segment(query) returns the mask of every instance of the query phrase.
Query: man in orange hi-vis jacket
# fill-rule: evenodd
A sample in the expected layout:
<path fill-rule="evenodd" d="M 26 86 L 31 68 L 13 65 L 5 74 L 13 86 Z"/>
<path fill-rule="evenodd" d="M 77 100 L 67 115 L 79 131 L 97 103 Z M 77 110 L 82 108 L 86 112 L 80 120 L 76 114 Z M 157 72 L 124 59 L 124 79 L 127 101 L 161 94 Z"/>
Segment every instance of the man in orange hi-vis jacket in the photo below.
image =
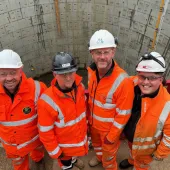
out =
<path fill-rule="evenodd" d="M 62 170 L 72 169 L 73 170 L 81 170 L 84 166 L 83 161 L 82 161 L 76 157 L 86 155 L 88 151 L 87 136 L 86 114 L 85 93 L 84 85 L 81 82 L 82 78 L 76 74 L 77 69 L 77 65 L 74 58 L 70 54 L 63 52 L 59 52 L 61 53 L 57 53 L 53 60 L 53 72 L 54 78 L 52 81 L 51 85 L 42 95 L 38 102 L 38 123 L 40 138 L 49 154 L 54 160 L 53 170 L 58 170 L 56 163 L 57 160 Z"/>
<path fill-rule="evenodd" d="M 119 142 L 120 135 L 129 118 L 130 118 L 132 105 L 134 96 L 134 89 L 132 80 L 130 79 L 125 71 L 119 67 L 117 63 L 113 60 L 115 53 L 117 44 L 112 34 L 106 30 L 100 30 L 95 32 L 92 36 L 90 40 L 89 47 L 90 52 L 94 61 L 88 68 L 88 81 L 89 99 L 89 103 L 91 114 L 91 118 L 90 122 L 91 126 L 91 132 L 92 142 L 96 155 L 88 162 L 91 167 L 98 165 L 101 161 L 105 170 L 117 170 L 116 155 L 119 147 L 120 141 Z"/>
<path fill-rule="evenodd" d="M 37 124 L 37 101 L 42 92 L 46 89 L 46 85 L 41 82 L 35 81 L 31 78 L 27 78 L 23 71 L 22 72 L 23 65 L 19 55 L 15 52 L 7 49 L 0 52 L 0 139 L 5 150 L 8 158 L 12 159 L 14 170 L 29 170 L 29 164 L 28 153 L 35 162 L 36 170 L 45 170 L 44 162 L 43 159 L 44 155 L 43 146 L 39 139 Z"/>
<path fill-rule="evenodd" d="M 164 73 L 166 69 L 165 64 L 164 58 L 160 54 L 156 52 L 152 52 L 146 54 L 140 58 L 139 62 L 136 68 L 138 81 L 134 89 L 135 97 L 133 103 L 132 114 L 124 130 L 125 137 L 127 138 L 131 151 L 129 159 L 126 159 L 121 162 L 119 166 L 122 169 L 126 169 L 134 165 L 134 170 L 149 170 L 150 164 L 153 160 L 160 161 L 167 157 L 170 153 L 170 96 L 165 87 L 163 87 Z"/>

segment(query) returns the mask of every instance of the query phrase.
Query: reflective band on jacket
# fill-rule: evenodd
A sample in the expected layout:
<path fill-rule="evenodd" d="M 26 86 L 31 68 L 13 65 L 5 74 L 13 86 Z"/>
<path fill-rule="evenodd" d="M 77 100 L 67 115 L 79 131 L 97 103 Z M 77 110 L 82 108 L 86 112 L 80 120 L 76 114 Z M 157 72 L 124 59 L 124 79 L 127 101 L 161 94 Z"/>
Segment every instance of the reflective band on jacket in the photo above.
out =
<path fill-rule="evenodd" d="M 127 115 L 131 113 L 131 109 L 127 110 L 121 110 L 118 108 L 116 108 L 116 112 L 120 115 Z"/>
<path fill-rule="evenodd" d="M 10 126 L 18 126 L 25 125 L 31 122 L 37 118 L 37 114 L 36 114 L 31 117 L 23 120 L 17 121 L 8 121 L 4 122 L 6 121 L 0 122 L 0 125 L 12 127 Z"/>
<path fill-rule="evenodd" d="M 36 135 L 35 137 L 28 141 L 18 145 L 19 144 L 15 144 L 9 143 L 5 141 L 1 138 L 0 139 L 1 142 L 7 145 L 14 146 L 16 146 L 18 150 L 28 145 L 33 142 L 39 138 L 39 135 Z"/>
<path fill-rule="evenodd" d="M 90 97 L 92 101 L 92 103 L 93 101 L 95 105 L 104 109 L 112 109 L 116 107 L 116 104 L 106 103 L 104 104 L 97 100 L 92 97 Z"/>
<path fill-rule="evenodd" d="M 36 106 L 37 104 L 37 102 L 40 95 L 40 83 L 38 81 L 34 81 L 35 85 L 35 95 L 34 102 Z"/>
<path fill-rule="evenodd" d="M 51 99 L 48 95 L 44 94 L 40 97 L 44 102 L 45 102 L 51 106 L 55 111 L 59 113 L 58 117 L 60 121 L 61 122 L 57 122 L 53 123 L 56 124 L 54 125 L 60 128 L 64 127 L 71 126 L 79 122 L 84 118 L 86 117 L 86 113 L 84 112 L 78 117 L 74 120 L 72 120 L 70 121 L 65 123 L 64 118 L 64 116 L 61 110 L 57 104 L 52 100 L 54 99 Z M 55 126 L 53 125 L 47 126 L 43 126 L 39 125 L 38 126 L 40 130 L 40 131 L 45 132 L 49 131 L 50 130 Z"/>
<path fill-rule="evenodd" d="M 156 132 L 154 136 L 156 137 L 161 135 L 162 133 L 163 128 L 166 120 L 169 115 L 170 109 L 170 102 L 168 102 L 170 101 L 166 102 L 164 107 L 161 113 L 158 121 L 157 128 Z"/>
<path fill-rule="evenodd" d="M 14 127 L 14 126 L 16 127 L 24 125 L 26 125 L 31 122 L 33 122 L 36 118 L 37 120 L 37 116 L 38 116 L 35 111 L 35 114 L 31 117 L 26 119 L 15 121 L 1 121 L 0 124 L 1 125 L 9 127 Z M 18 150 L 28 145 L 33 142 L 39 138 L 39 135 L 36 135 L 35 137 L 30 140 L 18 145 L 14 143 L 13 145 L 13 143 L 9 143 L 4 140 L 1 138 L 0 137 L 0 142 L 1 140 L 4 144 L 12 146 L 15 146 Z M 34 81 L 35 85 L 35 92 L 34 105 L 36 111 L 37 101 L 40 94 L 40 83 L 38 81 Z M 20 158 L 16 158 L 16 160 L 18 159 Z M 21 163 L 19 162 L 17 162 L 17 163 Z M 22 163 L 22 160 L 21 162 Z"/>
<path fill-rule="evenodd" d="M 46 94 L 42 94 L 40 98 L 41 99 L 52 107 L 55 111 L 59 113 L 58 117 L 60 121 L 61 124 L 64 124 L 64 117 L 62 112 L 58 105 L 47 95 Z"/>
<path fill-rule="evenodd" d="M 114 82 L 112 86 L 107 95 L 106 99 L 106 103 L 102 103 L 99 101 L 93 98 L 92 99 L 92 95 L 90 98 L 95 105 L 104 109 L 112 109 L 116 107 L 116 104 L 113 104 L 112 101 L 113 95 L 114 93 L 117 89 L 123 80 L 127 77 L 129 76 L 125 73 L 121 73 L 123 74 L 120 74 Z"/>
<path fill-rule="evenodd" d="M 170 101 L 166 102 L 162 111 L 159 117 L 159 118 L 156 131 L 155 135 L 153 137 L 139 138 L 141 137 L 136 138 L 135 137 L 133 141 L 136 142 L 144 143 L 145 142 L 151 142 L 157 140 L 158 140 L 156 144 L 159 144 L 160 142 L 159 137 L 161 137 L 164 125 L 166 120 L 169 115 L 170 109 L 170 102 L 168 102 Z M 157 146 L 154 144 L 150 144 L 152 145 L 145 145 L 141 146 L 135 145 L 132 146 L 132 149 L 145 149 L 154 148 Z M 163 140 L 162 140 L 165 145 L 165 146 L 170 147 L 170 144 L 165 140 L 170 140 L 170 136 L 169 138 L 168 136 L 164 134 L 163 136 Z M 141 145 L 140 143 L 139 145 Z"/>
<path fill-rule="evenodd" d="M 68 148 L 66 147 L 70 148 L 68 147 L 79 147 L 85 145 L 85 144 L 87 141 L 87 136 L 85 136 L 85 138 L 82 142 L 73 144 L 59 144 L 59 146 L 58 146 L 52 151 L 48 151 L 49 155 L 53 156 L 54 155 L 58 153 L 60 149 L 60 147 L 66 148 L 64 147 Z"/>
<path fill-rule="evenodd" d="M 42 126 L 39 124 L 38 123 L 38 127 L 41 132 L 47 132 L 53 129 L 54 127 L 54 125 L 48 126 Z"/>
<path fill-rule="evenodd" d="M 109 92 L 108 93 L 107 97 L 106 98 L 106 103 L 112 103 L 112 101 L 113 95 L 123 80 L 128 77 L 127 73 L 124 73 L 120 74 L 114 82 Z"/>
<path fill-rule="evenodd" d="M 75 123 L 79 123 L 82 119 L 86 117 L 86 113 L 84 111 L 81 115 L 74 120 L 69 121 L 64 124 L 60 124 L 62 123 L 55 122 L 55 125 L 60 128 L 65 127 L 71 126 L 77 124 Z"/>
<path fill-rule="evenodd" d="M 56 122 L 54 123 L 56 127 L 57 126 L 59 128 L 71 126 L 77 124 L 75 123 L 79 123 L 82 119 L 86 117 L 86 113 L 84 111 L 81 115 L 74 120 L 72 120 L 68 122 L 64 123 L 66 124 L 61 123 L 63 124 Z M 46 126 L 42 126 L 39 124 L 38 123 L 38 127 L 41 132 L 45 132 L 49 131 L 54 128 L 54 125 Z"/>
<path fill-rule="evenodd" d="M 13 126 L 18 126 L 25 125 L 31 122 L 37 118 L 37 114 L 33 115 L 32 117 L 25 119 L 17 121 L 0 121 L 0 125 L 6 126 L 10 126 L 8 127 Z M 40 94 L 40 83 L 38 81 L 34 81 L 35 85 L 35 100 L 34 98 L 35 108 L 36 106 L 36 105 L 38 98 Z"/>
<path fill-rule="evenodd" d="M 136 145 L 132 145 L 132 149 L 135 149 L 133 150 L 137 149 L 141 150 L 146 149 L 155 148 L 157 146 L 154 144 L 150 144 L 152 145 L 144 145 L 140 146 Z"/>
<path fill-rule="evenodd" d="M 79 147 L 85 145 L 85 144 L 87 141 L 87 136 L 85 136 L 85 138 L 82 142 L 74 144 L 59 144 L 60 147 Z"/>
<path fill-rule="evenodd" d="M 114 123 L 112 124 L 118 128 L 118 129 L 122 129 L 125 125 L 126 124 L 121 125 L 123 124 L 120 124 L 113 119 L 115 118 L 103 118 L 98 116 L 94 114 L 93 113 L 93 118 L 99 121 L 104 122 L 109 122 Z"/>
<path fill-rule="evenodd" d="M 138 77 L 135 77 L 135 79 L 133 79 L 134 84 L 136 85 L 138 81 Z"/>
<path fill-rule="evenodd" d="M 134 140 L 132 141 L 137 142 L 143 142 L 141 143 L 145 142 L 149 142 L 153 140 L 155 138 L 153 137 L 148 137 L 144 138 L 134 138 Z"/>
<path fill-rule="evenodd" d="M 18 150 L 26 146 L 35 141 L 39 138 L 39 135 L 37 135 L 29 141 L 26 142 L 22 144 L 19 144 L 17 147 Z"/>
<path fill-rule="evenodd" d="M 124 125 L 117 123 L 119 122 L 114 121 L 113 125 L 117 127 L 119 129 L 121 129 L 125 127 L 125 124 L 122 124 Z"/>

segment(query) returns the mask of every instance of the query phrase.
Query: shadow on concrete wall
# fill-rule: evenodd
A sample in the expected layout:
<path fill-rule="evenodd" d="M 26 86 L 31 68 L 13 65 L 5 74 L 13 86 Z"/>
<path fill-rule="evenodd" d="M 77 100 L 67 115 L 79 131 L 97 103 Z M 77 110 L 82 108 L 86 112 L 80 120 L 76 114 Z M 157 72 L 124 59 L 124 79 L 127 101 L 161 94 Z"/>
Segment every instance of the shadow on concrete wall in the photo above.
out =
<path fill-rule="evenodd" d="M 48 73 L 41 76 L 37 78 L 34 79 L 36 79 L 43 82 L 49 87 L 51 82 L 53 78 L 52 72 L 50 73 Z M 83 83 L 87 89 L 87 70 L 78 70 L 77 73 L 78 75 L 82 76 L 83 80 Z"/>

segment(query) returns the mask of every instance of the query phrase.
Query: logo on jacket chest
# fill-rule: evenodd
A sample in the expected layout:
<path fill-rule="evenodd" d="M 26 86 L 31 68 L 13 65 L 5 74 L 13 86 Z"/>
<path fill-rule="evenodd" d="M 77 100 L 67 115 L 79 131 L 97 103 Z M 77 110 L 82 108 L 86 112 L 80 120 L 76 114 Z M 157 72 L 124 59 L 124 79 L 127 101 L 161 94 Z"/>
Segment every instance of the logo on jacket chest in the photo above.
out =
<path fill-rule="evenodd" d="M 24 115 L 25 114 L 28 114 L 33 110 L 29 107 L 25 107 L 23 110 Z"/>

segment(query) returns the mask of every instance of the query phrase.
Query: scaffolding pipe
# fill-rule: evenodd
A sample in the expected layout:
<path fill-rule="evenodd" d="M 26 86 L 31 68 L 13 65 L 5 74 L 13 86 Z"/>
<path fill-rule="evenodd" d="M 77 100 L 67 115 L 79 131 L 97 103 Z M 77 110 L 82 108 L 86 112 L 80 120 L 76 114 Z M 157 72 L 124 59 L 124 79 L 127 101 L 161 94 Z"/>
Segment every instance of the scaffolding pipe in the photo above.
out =
<path fill-rule="evenodd" d="M 156 27 L 154 32 L 154 36 L 151 48 L 151 51 L 156 49 L 156 46 L 159 40 L 159 38 L 162 26 L 164 19 L 165 13 L 166 13 L 169 1 L 170 0 L 161 0 L 160 8 L 159 11 L 158 18 L 156 23 Z"/>
<path fill-rule="evenodd" d="M 60 36 L 61 33 L 61 31 L 60 18 L 59 5 L 59 4 L 58 0 L 55 0 L 55 3 L 56 15 L 57 29 L 57 30 Z"/>

